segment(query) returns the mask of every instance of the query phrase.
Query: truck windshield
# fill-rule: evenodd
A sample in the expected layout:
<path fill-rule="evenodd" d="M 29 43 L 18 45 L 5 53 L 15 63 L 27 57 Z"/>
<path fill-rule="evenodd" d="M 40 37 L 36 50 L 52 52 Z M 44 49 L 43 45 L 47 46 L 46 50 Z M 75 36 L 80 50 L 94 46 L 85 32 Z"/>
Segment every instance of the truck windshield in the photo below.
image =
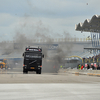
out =
<path fill-rule="evenodd" d="M 25 54 L 25 58 L 42 58 L 42 54 L 40 53 L 32 53 L 28 52 L 26 53 Z"/>
<path fill-rule="evenodd" d="M 4 63 L 7 63 L 7 60 L 4 60 Z"/>
<path fill-rule="evenodd" d="M 3 60 L 0 60 L 0 62 L 3 62 Z"/>

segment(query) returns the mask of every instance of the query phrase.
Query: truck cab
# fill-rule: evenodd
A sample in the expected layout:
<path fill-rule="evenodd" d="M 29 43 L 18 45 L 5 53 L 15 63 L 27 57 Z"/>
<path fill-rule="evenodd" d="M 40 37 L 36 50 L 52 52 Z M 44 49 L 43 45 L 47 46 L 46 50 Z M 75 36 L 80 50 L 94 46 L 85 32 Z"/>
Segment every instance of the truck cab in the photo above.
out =
<path fill-rule="evenodd" d="M 42 53 L 42 48 L 38 47 L 32 47 L 28 46 L 30 47 L 26 47 L 25 52 L 23 54 L 24 59 L 23 62 L 23 73 L 28 73 L 28 71 L 36 71 L 37 74 L 41 74 L 42 66 L 42 59 L 44 56 Z"/>

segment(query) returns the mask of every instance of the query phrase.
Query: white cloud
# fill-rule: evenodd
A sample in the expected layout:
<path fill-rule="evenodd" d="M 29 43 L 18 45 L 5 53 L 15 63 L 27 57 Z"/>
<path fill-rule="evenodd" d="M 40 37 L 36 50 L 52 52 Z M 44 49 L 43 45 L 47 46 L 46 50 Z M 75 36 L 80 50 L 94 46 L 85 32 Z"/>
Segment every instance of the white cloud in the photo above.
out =
<path fill-rule="evenodd" d="M 0 13 L 0 26 L 8 26 L 12 23 L 14 23 L 16 19 L 16 17 L 11 15 L 8 13 Z"/>
<path fill-rule="evenodd" d="M 42 34 L 50 35 L 52 37 L 56 36 L 56 38 L 58 38 L 63 35 L 64 31 L 65 31 L 71 34 L 72 37 L 75 33 L 75 24 L 79 23 L 79 21 L 83 20 L 81 19 L 86 20 L 83 18 L 87 16 L 80 16 L 82 17 L 77 16 L 77 17 L 75 16 L 63 18 L 43 18 L 45 17 L 41 18 L 27 16 L 25 17 L 18 17 L 8 14 L 1 14 L 0 21 L 2 23 L 3 23 L 0 27 L 0 34 L 10 34 L 5 36 L 7 37 L 5 38 L 9 39 L 11 38 L 12 39 L 16 33 L 18 33 L 25 34 L 25 35 L 30 37 L 31 39 L 37 31 L 41 33 Z M 78 37 L 80 36 L 79 34 Z M 9 38 L 7 38 L 8 36 Z"/>
<path fill-rule="evenodd" d="M 91 17 L 95 14 L 99 14 L 99 0 L 91 1 L 87 2 L 87 0 L 82 1 L 80 0 L 23 0 L 18 0 L 12 1 L 14 0 L 9 0 L 9 3 L 7 0 L 5 1 L 1 0 L 0 3 L 0 37 L 2 33 L 3 34 L 10 34 L 5 36 L 9 36 L 9 38 L 12 38 L 16 32 L 19 32 L 23 34 L 30 35 L 30 36 L 35 34 L 37 32 L 38 28 L 43 32 L 49 34 L 53 36 L 55 33 L 57 37 L 58 36 L 57 33 L 58 34 L 62 35 L 65 30 L 67 32 L 74 36 L 76 32 L 76 35 L 77 37 L 81 37 L 80 32 L 75 31 L 75 24 L 77 24 L 80 22 L 84 22 L 87 18 L 91 19 Z M 45 29 L 45 31 L 42 30 Z M 88 2 L 88 6 L 87 4 Z"/>

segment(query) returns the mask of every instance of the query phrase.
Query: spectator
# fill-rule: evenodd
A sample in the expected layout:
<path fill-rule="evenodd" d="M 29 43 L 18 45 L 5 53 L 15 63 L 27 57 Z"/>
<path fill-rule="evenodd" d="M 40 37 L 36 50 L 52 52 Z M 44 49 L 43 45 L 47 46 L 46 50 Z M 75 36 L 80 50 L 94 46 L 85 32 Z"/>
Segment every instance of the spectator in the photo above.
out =
<path fill-rule="evenodd" d="M 92 70 L 96 69 L 95 68 L 93 64 L 92 66 Z"/>
<path fill-rule="evenodd" d="M 82 64 L 81 69 L 81 70 L 85 68 L 84 67 Z"/>
<path fill-rule="evenodd" d="M 97 70 L 98 69 L 98 65 L 96 65 L 95 69 Z"/>
<path fill-rule="evenodd" d="M 81 69 L 81 65 L 79 64 L 78 68 Z"/>
<path fill-rule="evenodd" d="M 94 65 L 91 65 L 90 68 L 90 70 L 92 70 L 92 66 Z"/>
<path fill-rule="evenodd" d="M 97 70 L 100 70 L 100 65 L 98 65 Z"/>
<path fill-rule="evenodd" d="M 61 64 L 60 68 L 62 69 L 63 66 Z"/>
<path fill-rule="evenodd" d="M 77 69 L 79 69 L 79 63 L 77 66 Z"/>
<path fill-rule="evenodd" d="M 87 69 L 90 69 L 90 67 L 88 63 L 87 65 Z"/>

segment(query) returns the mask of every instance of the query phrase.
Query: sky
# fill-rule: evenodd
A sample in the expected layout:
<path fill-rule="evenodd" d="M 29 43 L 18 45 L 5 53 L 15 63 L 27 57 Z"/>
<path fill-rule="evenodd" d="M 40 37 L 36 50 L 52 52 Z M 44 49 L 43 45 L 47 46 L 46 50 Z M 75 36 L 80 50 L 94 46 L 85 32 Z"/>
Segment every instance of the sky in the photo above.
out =
<path fill-rule="evenodd" d="M 45 35 L 52 38 L 63 38 L 67 37 L 67 33 L 71 36 L 69 37 L 83 38 L 89 36 L 90 34 L 89 32 L 85 32 L 81 33 L 80 31 L 76 31 L 75 28 L 75 24 L 86 21 L 84 20 L 87 19 L 91 19 L 93 15 L 100 15 L 99 8 L 100 10 L 100 5 L 99 7 L 100 1 L 98 0 L 0 0 L 0 41 L 11 41 L 15 39 L 16 38 L 16 34 L 23 34 L 27 37 L 31 39 L 38 33 Z"/>

